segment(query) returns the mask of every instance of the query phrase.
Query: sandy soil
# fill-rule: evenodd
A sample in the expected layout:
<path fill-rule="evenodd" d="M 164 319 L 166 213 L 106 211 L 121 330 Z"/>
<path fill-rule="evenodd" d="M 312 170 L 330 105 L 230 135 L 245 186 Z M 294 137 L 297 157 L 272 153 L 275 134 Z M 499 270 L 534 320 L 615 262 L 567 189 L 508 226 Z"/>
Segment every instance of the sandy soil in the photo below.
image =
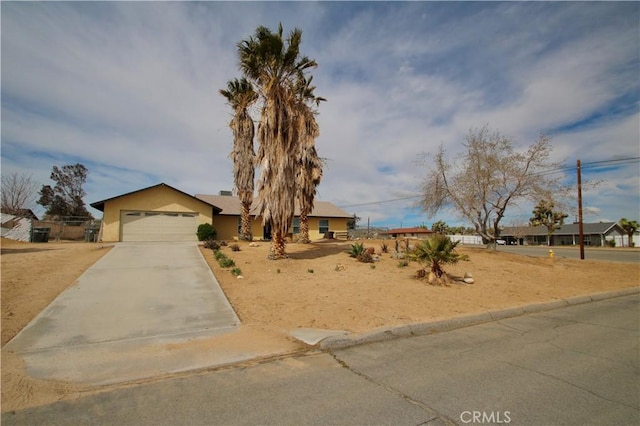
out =
<path fill-rule="evenodd" d="M 216 263 L 212 250 L 201 248 L 202 252 L 243 323 L 242 330 L 233 339 L 255 340 L 256 336 L 271 335 L 279 339 L 297 326 L 364 332 L 379 327 L 412 323 L 617 289 L 638 286 L 640 279 L 640 265 L 630 264 L 526 257 L 479 248 L 461 247 L 460 252 L 468 255 L 471 260 L 445 268 L 452 276 L 461 277 L 469 271 L 476 282 L 470 285 L 454 282 L 449 286 L 433 286 L 415 278 L 415 272 L 422 267 L 414 262 L 403 268 L 390 253 L 381 253 L 379 262 L 365 265 L 347 255 L 350 242 L 323 241 L 306 245 L 288 244 L 289 260 L 267 261 L 269 244 L 260 242 L 256 248 L 244 242 L 239 242 L 240 251 L 234 252 L 228 246 L 221 249 L 241 270 L 242 279 L 232 275 L 231 268 L 223 269 Z M 1 273 L 2 345 L 6 343 L 90 266 L 108 251 L 108 247 L 97 244 L 65 243 L 29 244 L 2 239 Z M 76 397 L 96 390 L 69 383 L 37 380 L 25 375 L 23 361 L 14 354 L 2 350 L 2 412 Z M 365 246 L 381 251 L 381 241 L 364 241 Z"/>

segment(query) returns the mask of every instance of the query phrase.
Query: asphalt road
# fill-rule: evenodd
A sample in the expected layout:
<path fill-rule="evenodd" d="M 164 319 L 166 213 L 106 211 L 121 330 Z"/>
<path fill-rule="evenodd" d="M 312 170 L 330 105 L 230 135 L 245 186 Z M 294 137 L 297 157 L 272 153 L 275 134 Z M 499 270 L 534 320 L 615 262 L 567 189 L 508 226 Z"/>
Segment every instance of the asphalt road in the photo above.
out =
<path fill-rule="evenodd" d="M 497 246 L 497 251 L 502 251 L 530 256 L 541 257 L 549 257 L 549 249 L 553 250 L 554 256 L 559 258 L 580 259 L 579 247 L 568 247 L 554 246 L 550 247 L 544 246 L 505 246 Z M 605 248 L 585 247 L 585 260 L 593 260 L 634 263 L 640 263 L 640 249 L 634 248 Z"/>
<path fill-rule="evenodd" d="M 57 425 L 141 425 L 330 424 L 361 425 L 365 424 L 430 425 L 456 424 L 579 425 L 595 424 L 640 425 L 640 295 L 636 294 L 498 321 L 442 333 L 394 340 L 349 348 L 328 353 L 317 351 L 270 361 L 119 388 L 69 401 L 2 415 L 2 424 Z"/>

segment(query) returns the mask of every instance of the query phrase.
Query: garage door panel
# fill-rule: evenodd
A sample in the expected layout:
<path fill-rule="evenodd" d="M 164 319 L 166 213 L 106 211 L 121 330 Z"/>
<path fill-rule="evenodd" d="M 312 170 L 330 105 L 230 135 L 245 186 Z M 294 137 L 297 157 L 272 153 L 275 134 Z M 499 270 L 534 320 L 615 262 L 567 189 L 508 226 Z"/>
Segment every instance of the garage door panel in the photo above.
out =
<path fill-rule="evenodd" d="M 121 216 L 122 230 L 122 241 L 197 241 L 196 233 L 197 214 L 191 213 L 151 212 L 123 212 Z"/>

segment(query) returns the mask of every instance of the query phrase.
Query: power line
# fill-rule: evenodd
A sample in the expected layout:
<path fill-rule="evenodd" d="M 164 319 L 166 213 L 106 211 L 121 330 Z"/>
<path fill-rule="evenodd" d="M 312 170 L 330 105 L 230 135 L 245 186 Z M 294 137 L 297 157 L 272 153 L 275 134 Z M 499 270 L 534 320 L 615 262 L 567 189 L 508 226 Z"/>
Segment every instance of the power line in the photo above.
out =
<path fill-rule="evenodd" d="M 625 158 L 604 160 L 581 163 L 582 170 L 589 169 L 595 169 L 605 167 L 608 165 L 623 165 L 636 163 L 640 163 L 640 157 L 629 157 Z M 413 199 L 419 198 L 423 195 L 414 195 L 405 197 L 361 203 L 338 206 L 341 208 L 346 208 L 380 204 Z M 533 174 L 536 175 L 541 176 L 558 173 L 562 171 L 568 171 L 577 169 L 575 165 L 562 165 L 555 168 L 539 172 Z"/>

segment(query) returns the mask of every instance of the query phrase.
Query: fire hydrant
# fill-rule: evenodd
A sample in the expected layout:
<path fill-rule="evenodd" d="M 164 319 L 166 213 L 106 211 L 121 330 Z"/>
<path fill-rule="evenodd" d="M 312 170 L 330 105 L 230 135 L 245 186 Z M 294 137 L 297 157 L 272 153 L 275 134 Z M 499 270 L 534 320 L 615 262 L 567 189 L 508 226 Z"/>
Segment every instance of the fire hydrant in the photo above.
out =
<path fill-rule="evenodd" d="M 552 249 L 550 249 L 549 252 L 549 256 L 550 258 L 554 258 L 554 253 Z"/>

